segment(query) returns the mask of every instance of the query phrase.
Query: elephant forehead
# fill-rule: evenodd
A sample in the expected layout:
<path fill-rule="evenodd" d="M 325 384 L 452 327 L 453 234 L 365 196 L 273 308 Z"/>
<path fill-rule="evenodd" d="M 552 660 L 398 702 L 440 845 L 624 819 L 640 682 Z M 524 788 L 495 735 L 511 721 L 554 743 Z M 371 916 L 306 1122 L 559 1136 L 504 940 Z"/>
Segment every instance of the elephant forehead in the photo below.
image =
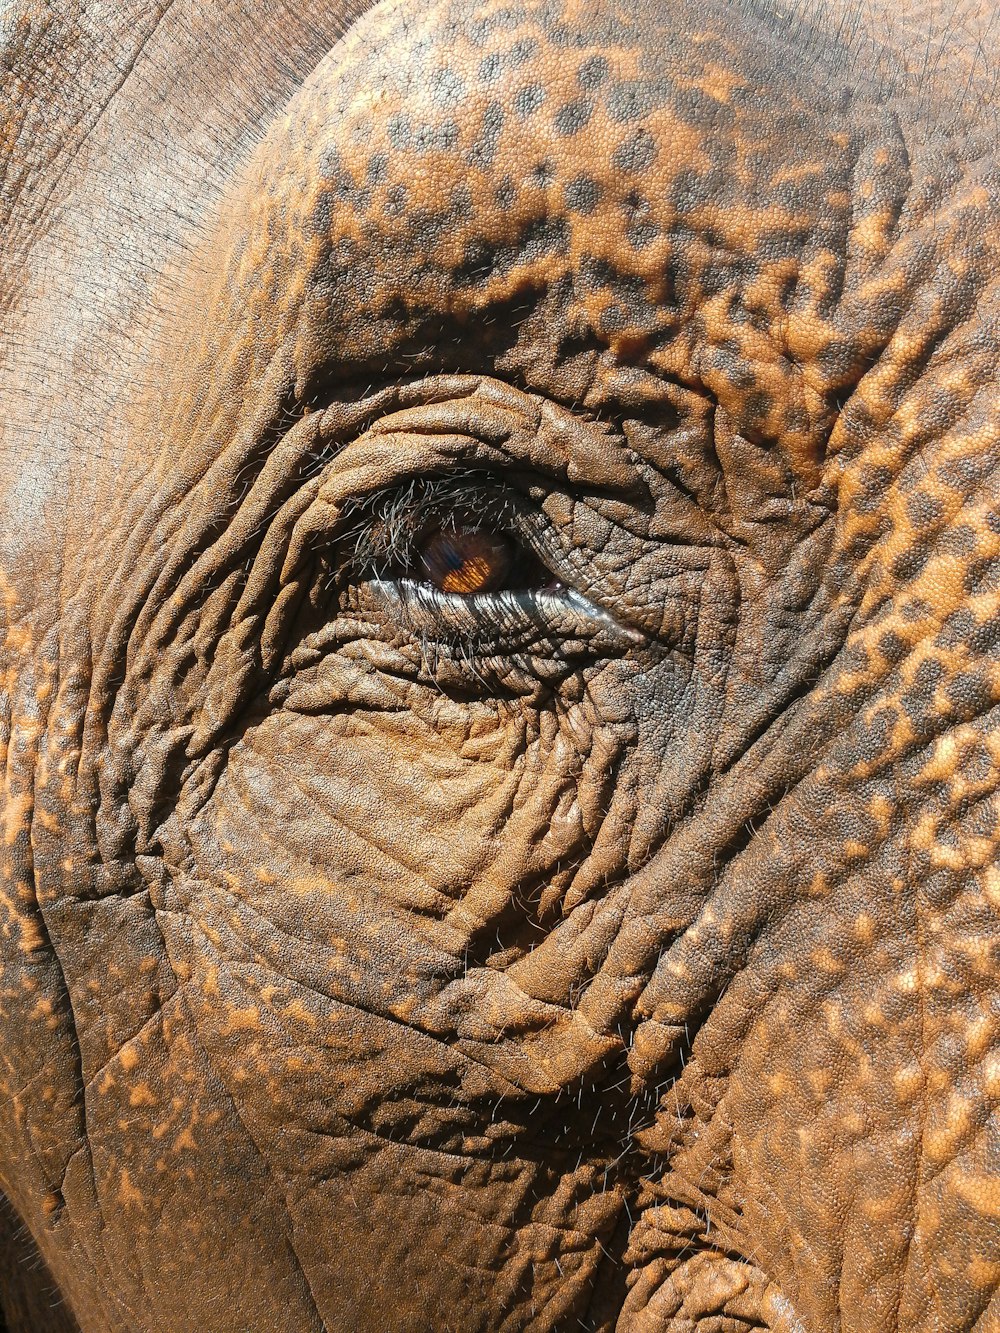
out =
<path fill-rule="evenodd" d="M 469 255 L 476 242 L 533 250 L 524 227 L 546 216 L 553 223 L 541 268 L 550 277 L 572 250 L 615 256 L 622 238 L 621 206 L 626 197 L 636 215 L 649 208 L 667 178 L 683 168 L 698 179 L 712 164 L 701 129 L 675 113 L 669 80 L 654 77 L 638 34 L 614 49 L 614 72 L 600 31 L 580 35 L 568 50 L 556 46 L 540 21 L 524 21 L 515 28 L 483 29 L 456 22 L 442 9 L 426 13 L 419 39 L 407 29 L 383 34 L 381 67 L 371 76 L 346 54 L 315 82 L 288 131 L 305 148 L 304 175 L 314 188 L 299 203 L 320 242 L 367 241 L 374 236 L 414 243 L 456 273 L 472 259 L 480 280 L 490 266 L 487 254 Z M 628 267 L 640 273 L 656 267 L 638 256 L 645 247 L 637 244 Z M 721 80 L 711 96 L 725 99 L 729 85 Z"/>
<path fill-rule="evenodd" d="M 828 310 L 842 287 L 843 233 L 852 205 L 851 180 L 864 194 L 869 215 L 863 246 L 884 254 L 895 215 L 885 198 L 886 155 L 861 162 L 851 135 L 833 123 L 823 126 L 789 84 L 766 96 L 750 56 L 705 9 L 700 26 L 687 14 L 683 37 L 666 31 L 663 16 L 620 20 L 608 7 L 545 3 L 467 11 L 446 1 L 418 10 L 396 4 L 378 6 L 335 48 L 273 126 L 227 225 L 239 238 L 225 285 L 256 313 L 255 343 L 265 325 L 281 340 L 293 337 L 300 360 L 307 362 L 332 326 L 337 330 L 337 359 L 371 358 L 429 314 L 466 320 L 499 304 L 559 292 L 560 327 L 585 328 L 622 360 L 669 341 L 696 319 L 703 340 L 728 344 L 742 364 L 729 378 L 737 382 L 751 361 L 787 399 L 786 362 L 774 354 L 767 316 L 793 287 L 801 298 L 781 334 L 799 363 L 827 356 L 842 374 L 845 337 Z"/>
<path fill-rule="evenodd" d="M 703 213 L 696 231 L 716 230 L 714 245 L 737 252 L 768 251 L 761 234 L 795 235 L 811 224 L 818 199 L 804 199 L 802 183 L 836 175 L 827 144 L 812 144 L 813 164 L 787 161 L 795 146 L 785 143 L 767 182 L 758 159 L 766 149 L 754 109 L 740 111 L 735 98 L 742 76 L 716 63 L 725 53 L 698 54 L 697 39 L 685 40 L 686 61 L 676 62 L 653 50 L 655 32 L 595 21 L 584 30 L 553 20 L 552 5 L 526 6 L 490 23 L 458 18 L 451 4 L 431 6 L 417 19 L 393 6 L 369 17 L 374 33 L 355 32 L 352 46 L 378 38 L 366 62 L 349 49 L 336 51 L 291 110 L 264 199 L 281 198 L 279 229 L 303 244 L 303 272 L 332 268 L 341 289 L 371 303 L 370 266 L 356 261 L 366 254 L 381 270 L 386 285 L 427 291 L 428 264 L 470 303 L 484 305 L 534 281 L 551 282 L 588 260 L 644 282 L 650 300 L 663 300 L 668 237 L 676 244 L 677 216 Z M 750 220 L 745 201 L 768 182 L 775 187 Z M 727 125 L 713 140 L 710 127 L 721 117 Z M 406 247 L 408 262 L 400 269 L 398 252 Z"/>

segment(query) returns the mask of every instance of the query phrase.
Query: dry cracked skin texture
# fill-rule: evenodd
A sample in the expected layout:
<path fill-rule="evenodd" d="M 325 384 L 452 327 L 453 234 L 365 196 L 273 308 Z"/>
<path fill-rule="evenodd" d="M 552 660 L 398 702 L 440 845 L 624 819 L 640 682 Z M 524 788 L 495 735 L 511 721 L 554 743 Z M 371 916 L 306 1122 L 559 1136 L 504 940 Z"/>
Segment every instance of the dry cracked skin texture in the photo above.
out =
<path fill-rule="evenodd" d="M 625 1330 L 630 1333 L 985 1333 L 1000 1326 L 998 827 L 1000 580 L 996 175 L 987 12 L 791 10 L 710 0 L 475 0 L 248 8 L 177 1 L 139 9 L 12 6 L 5 18 L 1 424 L 0 1181 L 47 1269 L 10 1328 L 116 1333 Z M 450 512 L 531 552 L 550 579 L 473 597 L 435 593 L 412 570 L 421 524 Z"/>

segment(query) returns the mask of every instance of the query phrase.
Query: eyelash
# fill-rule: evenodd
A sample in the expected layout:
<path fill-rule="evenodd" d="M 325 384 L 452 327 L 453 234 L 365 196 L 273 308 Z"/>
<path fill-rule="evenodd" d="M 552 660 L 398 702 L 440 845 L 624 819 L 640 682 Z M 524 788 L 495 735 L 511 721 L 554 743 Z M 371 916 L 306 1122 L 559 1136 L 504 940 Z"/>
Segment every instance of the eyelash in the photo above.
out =
<path fill-rule="evenodd" d="M 473 475 L 467 478 L 416 477 L 391 490 L 379 492 L 350 503 L 344 510 L 339 544 L 341 574 L 349 579 L 367 580 L 406 576 L 416 563 L 420 539 L 436 527 L 448 532 L 465 526 L 509 537 L 528 554 L 539 560 L 525 532 L 524 509 L 509 491 L 502 491 Z"/>

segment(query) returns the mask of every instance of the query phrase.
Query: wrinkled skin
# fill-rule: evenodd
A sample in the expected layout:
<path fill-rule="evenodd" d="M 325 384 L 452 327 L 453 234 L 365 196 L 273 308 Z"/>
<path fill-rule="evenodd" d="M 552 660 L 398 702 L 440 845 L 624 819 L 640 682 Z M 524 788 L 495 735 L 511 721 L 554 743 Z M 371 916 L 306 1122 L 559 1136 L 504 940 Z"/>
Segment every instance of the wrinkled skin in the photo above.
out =
<path fill-rule="evenodd" d="M 1000 1328 L 998 824 L 1000 590 L 997 175 L 987 13 L 789 11 L 710 0 L 411 0 L 81 7 L 6 10 L 0 454 L 0 833 L 0 1181 L 16 1215 L 10 1243 L 38 1250 L 36 1292 L 7 1292 L 10 1328 L 157 1333 L 351 1330 L 962 1331 Z M 551 572 L 550 585 L 450 597 L 377 564 L 379 522 L 405 524 L 432 493 L 487 517 Z"/>

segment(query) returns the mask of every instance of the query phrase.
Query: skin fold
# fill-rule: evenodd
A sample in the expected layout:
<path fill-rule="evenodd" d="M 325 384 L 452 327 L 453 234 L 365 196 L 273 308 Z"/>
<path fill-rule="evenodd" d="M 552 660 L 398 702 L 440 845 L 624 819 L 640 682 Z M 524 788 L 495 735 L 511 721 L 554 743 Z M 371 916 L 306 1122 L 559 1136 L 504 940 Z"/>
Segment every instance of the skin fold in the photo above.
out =
<path fill-rule="evenodd" d="M 0 1185 L 8 1199 L 2 1291 L 8 1328 L 45 1333 L 474 1333 L 586 1329 L 649 1333 L 983 1333 L 1000 1327 L 1000 821 L 1000 573 L 996 126 L 989 9 L 788 7 L 759 0 L 395 0 L 244 5 L 228 0 L 42 6 L 16 0 L 0 13 L 0 221 Z M 486 592 L 444 591 L 432 579 L 471 532 L 479 558 L 508 561 Z"/>

